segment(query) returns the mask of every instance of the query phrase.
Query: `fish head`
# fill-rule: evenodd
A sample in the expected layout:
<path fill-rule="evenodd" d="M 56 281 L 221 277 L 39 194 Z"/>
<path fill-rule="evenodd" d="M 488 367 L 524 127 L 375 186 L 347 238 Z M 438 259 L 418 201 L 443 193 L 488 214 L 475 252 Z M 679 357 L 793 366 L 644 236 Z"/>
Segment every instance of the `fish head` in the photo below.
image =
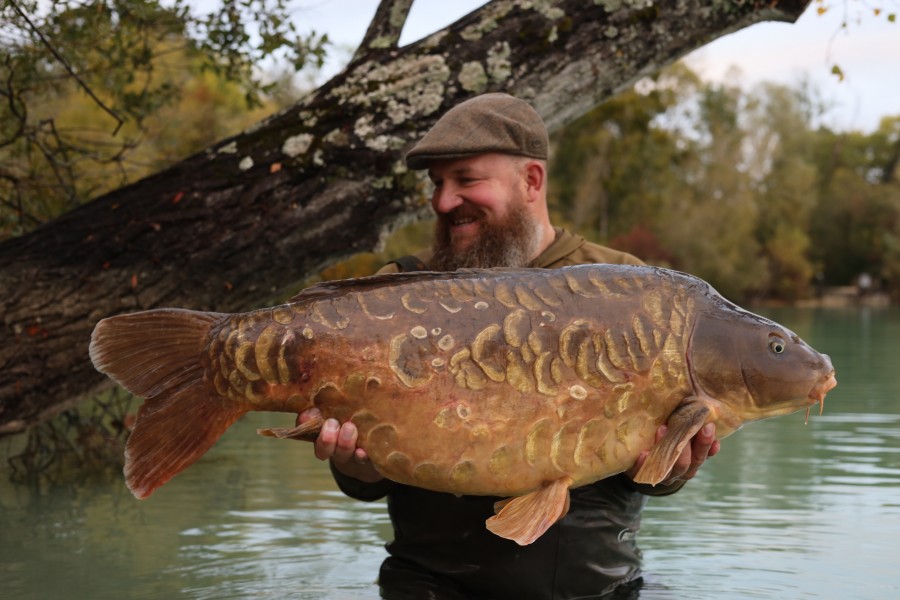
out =
<path fill-rule="evenodd" d="M 697 392 L 724 404 L 742 423 L 787 414 L 818 404 L 822 410 L 826 393 L 837 385 L 834 368 L 828 355 L 817 352 L 790 330 L 768 319 L 749 312 L 723 300 L 712 310 L 699 312 L 692 331 L 688 355 L 691 377 Z"/>

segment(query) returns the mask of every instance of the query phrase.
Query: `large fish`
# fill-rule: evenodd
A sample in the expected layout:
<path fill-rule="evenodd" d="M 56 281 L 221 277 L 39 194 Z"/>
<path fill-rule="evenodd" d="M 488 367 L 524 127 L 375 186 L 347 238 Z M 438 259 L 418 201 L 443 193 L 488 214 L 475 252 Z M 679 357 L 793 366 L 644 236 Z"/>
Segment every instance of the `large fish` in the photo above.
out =
<path fill-rule="evenodd" d="M 353 421 L 359 430 L 359 442 L 382 475 L 398 482 L 442 492 L 512 497 L 486 524 L 491 531 L 525 545 L 532 542 L 568 510 L 568 490 L 631 468 L 640 452 L 653 447 L 635 481 L 655 484 L 664 479 L 683 447 L 704 424 L 714 422 L 719 439 L 748 422 L 823 405 L 826 392 L 836 385 L 832 363 L 782 326 L 728 303 L 700 278 L 654 267 L 586 265 L 553 270 L 521 269 L 398 274 L 319 284 L 302 292 L 288 304 L 236 315 L 163 308 L 100 320 L 92 336 L 90 355 L 95 366 L 133 393 L 146 398 L 127 443 L 125 472 L 128 486 L 137 497 L 145 497 L 204 454 L 232 423 L 250 410 L 298 413 L 315 405 L 324 416 Z M 292 430 L 262 431 L 269 435 L 310 438 L 322 424 L 319 419 Z M 665 422 L 669 432 L 654 446 L 655 431 Z"/>

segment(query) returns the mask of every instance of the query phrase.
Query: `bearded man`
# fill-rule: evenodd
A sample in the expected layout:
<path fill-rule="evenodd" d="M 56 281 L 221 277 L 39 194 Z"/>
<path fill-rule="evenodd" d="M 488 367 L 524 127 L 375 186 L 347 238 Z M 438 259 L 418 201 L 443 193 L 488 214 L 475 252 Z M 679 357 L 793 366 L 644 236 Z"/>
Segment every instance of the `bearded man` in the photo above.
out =
<path fill-rule="evenodd" d="M 569 513 L 529 546 L 521 546 L 490 533 L 484 526 L 499 498 L 445 494 L 399 484 L 381 477 L 357 443 L 357 430 L 352 422 L 326 421 L 315 444 L 316 457 L 329 461 L 339 489 L 353 498 L 370 501 L 386 497 L 395 537 L 387 546 L 389 556 L 381 567 L 379 581 L 382 597 L 389 599 L 526 599 L 555 600 L 610 597 L 623 598 L 636 593 L 641 584 L 640 553 L 635 542 L 646 497 L 672 494 L 696 474 L 701 464 L 720 450 L 711 424 L 703 428 L 688 445 L 666 479 L 654 488 L 631 481 L 649 452 L 644 452 L 630 471 L 572 490 Z M 437 217 L 432 249 L 385 266 L 383 273 L 409 270 L 409 263 L 432 270 L 452 270 L 463 268 L 524 267 L 554 268 L 588 263 L 643 264 L 631 255 L 585 241 L 582 237 L 551 225 L 547 204 L 548 133 L 542 119 L 529 104 L 506 94 L 482 94 L 448 111 L 406 156 L 408 168 L 426 170 L 434 186 L 431 203 Z M 314 409 L 299 416 L 302 423 L 316 414 Z M 663 425 L 657 433 L 657 442 L 666 431 Z"/>

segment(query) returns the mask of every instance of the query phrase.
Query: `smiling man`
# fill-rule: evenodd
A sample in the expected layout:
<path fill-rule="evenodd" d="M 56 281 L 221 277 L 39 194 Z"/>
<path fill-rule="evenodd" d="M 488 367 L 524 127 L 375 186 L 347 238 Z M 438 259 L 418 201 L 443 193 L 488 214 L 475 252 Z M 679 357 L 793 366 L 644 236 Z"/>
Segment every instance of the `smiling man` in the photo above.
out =
<path fill-rule="evenodd" d="M 483 94 L 449 110 L 407 155 L 406 162 L 411 169 L 426 169 L 434 185 L 432 204 L 437 220 L 432 250 L 418 255 L 429 268 L 436 270 L 453 270 L 461 268 L 524 267 L 553 267 L 589 263 L 643 264 L 633 256 L 594 244 L 551 225 L 547 203 L 547 164 L 550 139 L 542 119 L 528 103 L 505 94 Z"/>
<path fill-rule="evenodd" d="M 352 422 L 326 421 L 315 445 L 316 456 L 330 462 L 336 482 L 347 495 L 362 500 L 386 499 L 396 538 L 386 546 L 389 554 L 380 571 L 381 595 L 388 599 L 528 599 L 553 600 L 630 596 L 640 585 L 640 554 L 635 541 L 647 495 L 670 495 L 695 475 L 701 464 L 720 449 L 711 424 L 700 431 L 684 451 L 664 482 L 654 488 L 633 483 L 632 477 L 647 456 L 644 452 L 630 471 L 571 491 L 570 512 L 533 543 L 524 547 L 490 533 L 484 526 L 499 498 L 443 494 L 399 484 L 382 478 L 357 443 L 357 430 Z M 506 94 L 484 94 L 450 109 L 406 156 L 408 167 L 427 170 L 434 187 L 431 204 L 437 216 L 433 248 L 417 255 L 418 268 L 453 270 L 460 268 L 527 267 L 553 268 L 584 263 L 642 264 L 636 257 L 594 244 L 550 224 L 547 202 L 547 164 L 549 140 L 544 122 L 529 104 Z M 381 272 L 404 270 L 407 260 L 387 265 Z M 312 416 L 311 410 L 298 418 L 302 423 Z M 665 425 L 657 433 L 657 441 L 665 432 Z"/>

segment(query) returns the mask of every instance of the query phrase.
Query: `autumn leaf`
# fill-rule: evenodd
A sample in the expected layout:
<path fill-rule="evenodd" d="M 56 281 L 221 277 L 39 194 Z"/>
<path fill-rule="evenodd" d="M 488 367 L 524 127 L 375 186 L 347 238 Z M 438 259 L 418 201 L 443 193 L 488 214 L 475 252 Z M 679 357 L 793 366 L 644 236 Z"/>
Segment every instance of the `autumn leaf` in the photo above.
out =
<path fill-rule="evenodd" d="M 840 67 L 838 65 L 834 65 L 831 70 L 831 73 L 838 77 L 839 82 L 844 80 L 844 74 Z"/>

